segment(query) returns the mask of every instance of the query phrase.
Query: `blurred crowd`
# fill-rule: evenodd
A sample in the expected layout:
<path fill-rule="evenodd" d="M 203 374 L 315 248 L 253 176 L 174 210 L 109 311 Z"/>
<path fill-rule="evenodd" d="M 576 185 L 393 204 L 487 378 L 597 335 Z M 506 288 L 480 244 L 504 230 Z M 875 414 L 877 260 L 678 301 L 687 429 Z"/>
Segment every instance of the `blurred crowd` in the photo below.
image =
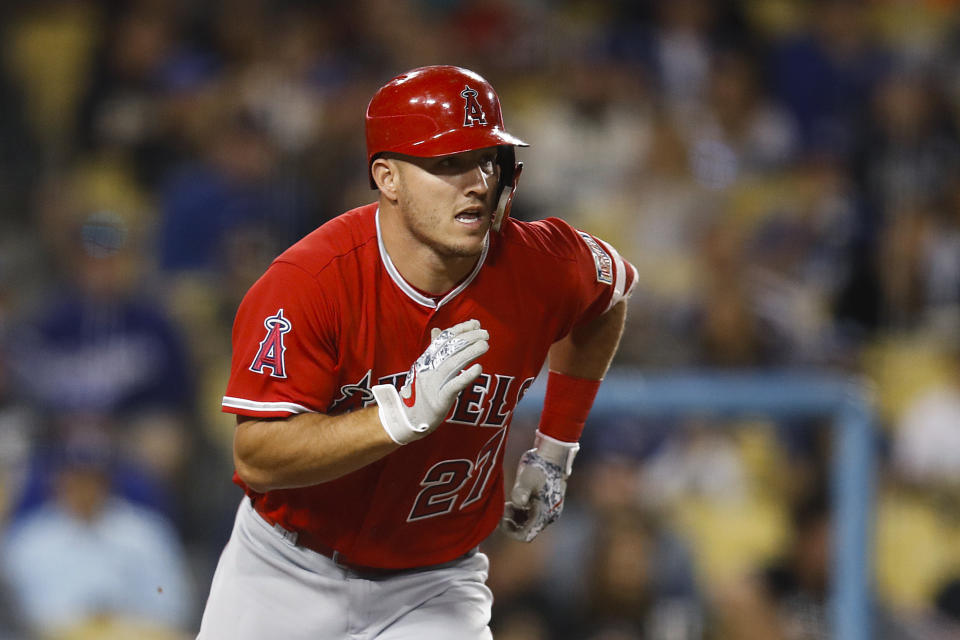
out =
<path fill-rule="evenodd" d="M 218 411 L 229 368 L 231 322 L 240 298 L 277 253 L 328 218 L 375 199 L 366 179 L 362 114 L 375 89 L 401 71 L 426 64 L 456 64 L 475 69 L 498 87 L 508 128 L 530 142 L 514 214 L 527 220 L 557 215 L 612 242 L 641 272 L 616 368 L 704 371 L 799 369 L 863 376 L 875 389 L 879 464 L 872 552 L 875 638 L 960 638 L 960 290 L 960 3 L 956 0 L 213 0 L 36 0 L 0 8 L 0 638 L 186 638 L 196 628 L 209 581 L 241 493 L 231 482 L 233 418 Z M 708 415 L 649 420 L 628 416 L 588 424 L 564 516 L 531 546 L 490 538 L 495 636 L 500 640 L 822 639 L 827 628 L 830 562 L 829 425 L 808 419 L 785 425 L 760 418 L 721 425 Z M 535 426 L 518 419 L 507 457 L 508 473 Z"/>

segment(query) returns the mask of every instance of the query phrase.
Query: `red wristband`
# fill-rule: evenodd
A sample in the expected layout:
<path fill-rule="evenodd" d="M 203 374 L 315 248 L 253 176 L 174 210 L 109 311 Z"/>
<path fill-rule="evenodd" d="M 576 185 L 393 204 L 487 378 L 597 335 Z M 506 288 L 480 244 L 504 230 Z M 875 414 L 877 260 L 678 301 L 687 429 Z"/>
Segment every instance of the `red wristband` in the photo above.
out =
<path fill-rule="evenodd" d="M 578 442 L 600 385 L 601 381 L 575 377 L 556 372 L 550 371 L 548 379 L 543 408 L 538 429 L 543 434 L 565 442 Z"/>

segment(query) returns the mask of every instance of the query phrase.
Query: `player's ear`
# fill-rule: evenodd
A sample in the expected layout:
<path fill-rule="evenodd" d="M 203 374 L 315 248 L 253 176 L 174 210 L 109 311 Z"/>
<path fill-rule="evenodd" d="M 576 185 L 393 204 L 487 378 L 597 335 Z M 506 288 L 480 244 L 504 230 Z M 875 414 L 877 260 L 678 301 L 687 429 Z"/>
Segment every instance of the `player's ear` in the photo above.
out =
<path fill-rule="evenodd" d="M 397 196 L 399 175 L 399 168 L 397 163 L 391 159 L 382 156 L 373 160 L 371 167 L 371 173 L 376 184 L 382 195 L 391 200 L 396 200 Z"/>

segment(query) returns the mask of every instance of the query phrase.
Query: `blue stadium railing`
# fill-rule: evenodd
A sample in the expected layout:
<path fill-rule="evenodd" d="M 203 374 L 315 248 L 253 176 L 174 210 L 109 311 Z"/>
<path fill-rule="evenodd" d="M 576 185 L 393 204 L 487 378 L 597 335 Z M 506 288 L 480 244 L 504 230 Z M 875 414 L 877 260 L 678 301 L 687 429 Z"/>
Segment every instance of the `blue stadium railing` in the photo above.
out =
<path fill-rule="evenodd" d="M 807 416 L 832 418 L 835 441 L 831 473 L 832 477 L 834 544 L 830 613 L 833 637 L 839 640 L 867 640 L 871 637 L 870 618 L 872 538 L 871 531 L 875 480 L 873 414 L 869 384 L 860 379 L 830 374 L 812 373 L 714 373 L 650 374 L 616 368 L 610 372 L 601 388 L 591 414 L 592 418 L 629 414 L 643 417 L 697 413 L 708 413 L 724 416 L 767 416 L 775 419 Z M 542 380 L 537 381 L 518 408 L 521 413 L 535 414 L 542 405 L 543 391 Z"/>

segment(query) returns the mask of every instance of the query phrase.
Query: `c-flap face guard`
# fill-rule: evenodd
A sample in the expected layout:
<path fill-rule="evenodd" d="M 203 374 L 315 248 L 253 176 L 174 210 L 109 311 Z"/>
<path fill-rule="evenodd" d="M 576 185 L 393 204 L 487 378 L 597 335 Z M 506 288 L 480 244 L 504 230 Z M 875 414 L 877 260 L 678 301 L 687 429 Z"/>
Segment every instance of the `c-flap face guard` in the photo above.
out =
<path fill-rule="evenodd" d="M 501 146 L 498 161 L 501 167 L 500 190 L 496 207 L 491 225 L 494 231 L 499 231 L 504 220 L 509 216 L 515 192 L 524 163 L 515 161 L 515 149 L 511 146 Z"/>

